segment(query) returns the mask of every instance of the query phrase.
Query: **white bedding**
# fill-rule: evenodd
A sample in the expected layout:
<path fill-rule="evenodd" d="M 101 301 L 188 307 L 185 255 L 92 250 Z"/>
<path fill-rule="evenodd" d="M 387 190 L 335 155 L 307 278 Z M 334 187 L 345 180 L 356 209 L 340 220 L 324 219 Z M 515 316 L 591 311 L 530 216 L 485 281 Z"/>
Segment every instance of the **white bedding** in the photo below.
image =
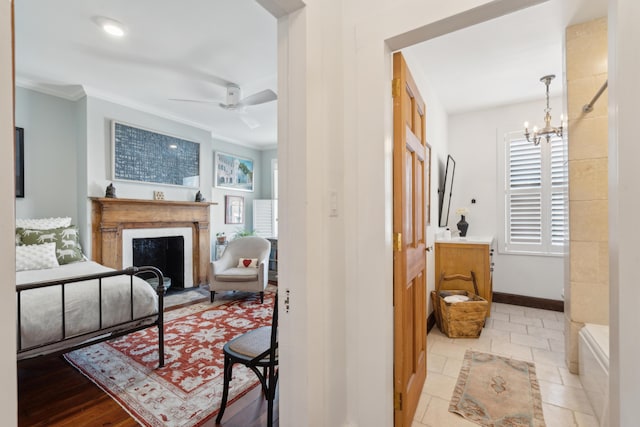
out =
<path fill-rule="evenodd" d="M 20 335 L 23 349 L 58 341 L 62 339 L 61 298 L 61 285 L 21 292 L 21 314 Z M 98 280 L 93 280 L 67 284 L 65 292 L 66 337 L 70 337 L 100 329 L 99 316 L 99 301 Z M 102 329 L 131 320 L 130 295 L 130 275 L 102 278 Z M 49 269 L 16 272 L 17 289 L 24 284 L 68 278 L 78 276 L 106 272 L 114 270 L 91 261 L 83 261 Z M 133 281 L 134 318 L 157 314 L 158 297 L 154 289 L 146 281 L 134 276 Z M 145 321 L 152 324 L 155 318 Z"/>

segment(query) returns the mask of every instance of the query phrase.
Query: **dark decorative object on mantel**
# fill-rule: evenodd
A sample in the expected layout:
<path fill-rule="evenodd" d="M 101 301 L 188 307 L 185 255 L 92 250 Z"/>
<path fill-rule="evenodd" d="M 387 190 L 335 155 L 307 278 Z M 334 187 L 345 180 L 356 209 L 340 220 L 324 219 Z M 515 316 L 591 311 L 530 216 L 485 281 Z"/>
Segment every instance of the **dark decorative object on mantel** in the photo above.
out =
<path fill-rule="evenodd" d="M 466 236 L 469 225 L 466 221 L 465 219 L 465 215 L 461 215 L 461 220 L 457 223 L 457 227 L 460 232 L 460 237 L 464 237 Z"/>
<path fill-rule="evenodd" d="M 111 183 L 107 186 L 106 191 L 105 198 L 116 198 L 116 190 L 112 183 Z"/>
<path fill-rule="evenodd" d="M 195 199 L 196 202 L 204 202 L 205 200 L 205 199 L 202 195 L 200 191 L 199 190 L 196 194 Z"/>

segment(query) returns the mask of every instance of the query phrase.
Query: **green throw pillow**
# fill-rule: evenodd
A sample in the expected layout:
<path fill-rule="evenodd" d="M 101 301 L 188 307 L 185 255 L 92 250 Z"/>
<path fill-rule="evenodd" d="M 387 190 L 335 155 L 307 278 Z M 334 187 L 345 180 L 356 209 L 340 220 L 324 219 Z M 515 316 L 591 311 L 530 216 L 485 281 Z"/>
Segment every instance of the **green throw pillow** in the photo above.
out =
<path fill-rule="evenodd" d="M 60 265 L 82 260 L 83 256 L 79 240 L 77 227 L 73 225 L 67 227 L 45 230 L 23 229 L 17 229 L 21 237 L 22 244 L 26 245 L 41 244 L 55 242 L 56 246 L 56 256 Z"/>

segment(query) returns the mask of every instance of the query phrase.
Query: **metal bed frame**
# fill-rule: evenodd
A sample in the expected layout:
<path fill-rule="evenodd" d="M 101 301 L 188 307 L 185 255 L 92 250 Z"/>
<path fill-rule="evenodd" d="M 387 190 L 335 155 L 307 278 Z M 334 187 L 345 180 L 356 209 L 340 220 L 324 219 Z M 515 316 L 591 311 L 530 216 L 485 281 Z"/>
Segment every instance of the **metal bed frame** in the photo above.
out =
<path fill-rule="evenodd" d="M 164 345 L 164 303 L 163 299 L 165 291 L 162 272 L 157 268 L 150 266 L 130 267 L 126 269 L 49 281 L 36 282 L 22 285 L 16 288 L 17 296 L 17 327 L 18 332 L 17 355 L 18 361 L 34 357 L 64 353 L 118 337 L 140 330 L 154 326 L 158 326 L 158 343 L 159 367 L 163 367 L 165 362 Z M 27 290 L 60 285 L 61 293 L 62 339 L 26 348 L 22 348 L 22 339 L 20 335 L 21 327 L 21 294 Z M 99 327 L 88 332 L 67 337 L 65 313 L 65 288 L 66 284 L 98 279 L 99 317 Z M 102 279 L 121 275 L 129 275 L 130 297 L 130 320 L 106 327 L 103 326 L 102 291 Z M 133 285 L 133 277 L 143 273 L 152 273 L 159 280 L 156 289 L 158 297 L 158 313 L 136 318 L 134 316 Z M 138 322 L 157 317 L 152 323 L 139 324 Z M 59 348 L 60 343 L 70 341 L 69 347 Z"/>

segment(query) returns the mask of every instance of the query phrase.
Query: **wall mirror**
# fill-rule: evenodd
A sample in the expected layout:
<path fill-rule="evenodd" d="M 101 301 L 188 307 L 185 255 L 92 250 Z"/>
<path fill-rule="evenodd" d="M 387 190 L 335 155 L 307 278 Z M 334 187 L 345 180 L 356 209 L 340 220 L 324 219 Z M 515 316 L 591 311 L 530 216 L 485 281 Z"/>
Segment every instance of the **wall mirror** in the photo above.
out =
<path fill-rule="evenodd" d="M 227 195 L 225 198 L 225 224 L 244 224 L 244 198 L 240 196 L 231 196 Z"/>
<path fill-rule="evenodd" d="M 441 183 L 441 187 L 439 189 L 439 227 L 446 227 L 448 224 L 448 220 L 450 205 L 455 167 L 455 161 L 449 154 L 447 161 L 445 170 L 444 179 Z"/>

